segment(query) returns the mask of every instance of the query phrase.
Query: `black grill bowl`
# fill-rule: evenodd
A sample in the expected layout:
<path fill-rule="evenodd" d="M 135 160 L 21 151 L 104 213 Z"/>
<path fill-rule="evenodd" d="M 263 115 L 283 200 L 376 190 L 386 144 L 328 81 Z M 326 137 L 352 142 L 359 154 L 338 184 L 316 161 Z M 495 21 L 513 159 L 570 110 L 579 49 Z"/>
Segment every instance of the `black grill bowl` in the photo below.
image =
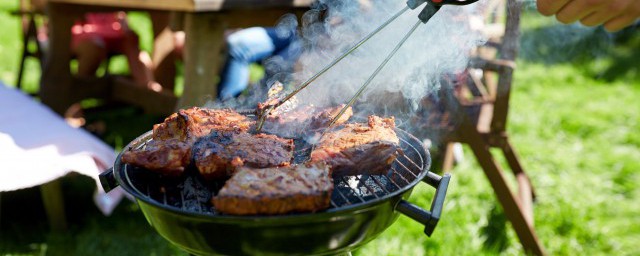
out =
<path fill-rule="evenodd" d="M 139 200 L 140 207 L 150 224 L 165 238 L 177 246 L 193 254 L 200 255 L 218 254 L 231 255 L 318 255 L 333 254 L 351 251 L 373 239 L 394 222 L 398 215 L 393 209 L 398 200 L 394 199 L 368 205 L 345 211 L 295 215 L 278 217 L 230 218 L 220 216 L 205 218 L 201 216 L 179 213 Z"/>
<path fill-rule="evenodd" d="M 271 216 L 238 216 L 224 215 L 216 212 L 196 211 L 178 207 L 167 202 L 151 196 L 148 190 L 141 189 L 140 183 L 146 183 L 134 174 L 135 168 L 122 163 L 119 154 L 112 170 L 101 174 L 102 185 L 107 191 L 118 185 L 135 198 L 150 225 L 162 236 L 175 245 L 192 254 L 201 255 L 223 254 L 227 255 L 324 255 L 346 253 L 354 250 L 375 238 L 394 222 L 400 212 L 425 225 L 425 233 L 430 236 L 439 219 L 450 178 L 449 174 L 441 177 L 428 171 L 430 163 L 429 154 L 415 137 L 401 130 L 397 130 L 401 142 L 405 157 L 415 168 L 407 167 L 408 163 L 403 163 L 397 160 L 387 177 L 395 186 L 376 180 L 380 186 L 372 189 L 368 186 L 369 195 L 337 194 L 343 181 L 337 181 L 332 200 L 332 207 L 322 212 Z M 412 190 L 421 180 L 436 188 L 431 210 L 427 211 L 407 202 Z M 125 150 L 139 147 L 151 139 L 150 132 L 132 141 Z M 338 198 L 347 199 L 355 195 L 354 203 L 347 200 L 340 203 Z M 394 179 L 402 180 L 406 183 L 397 185 Z"/>

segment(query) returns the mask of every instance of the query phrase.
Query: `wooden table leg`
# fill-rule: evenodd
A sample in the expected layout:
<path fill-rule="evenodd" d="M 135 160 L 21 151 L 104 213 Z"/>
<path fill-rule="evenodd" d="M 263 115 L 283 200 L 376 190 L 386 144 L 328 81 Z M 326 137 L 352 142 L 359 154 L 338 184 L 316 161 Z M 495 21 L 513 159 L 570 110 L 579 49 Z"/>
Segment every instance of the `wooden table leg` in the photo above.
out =
<path fill-rule="evenodd" d="M 187 108 L 193 106 L 201 106 L 209 100 L 215 100 L 217 97 L 217 81 L 216 76 L 219 72 L 222 55 L 221 55 L 224 39 L 224 30 L 226 26 L 224 22 L 219 16 L 221 14 L 209 13 L 187 13 L 185 16 L 185 25 L 184 74 L 184 88 L 183 93 L 178 102 L 177 109 Z"/>
<path fill-rule="evenodd" d="M 152 60 L 154 67 L 154 75 L 155 81 L 161 84 L 163 88 L 174 92 L 176 71 L 176 57 L 174 52 L 175 46 L 175 32 L 171 30 L 170 25 L 172 14 L 167 11 L 148 11 L 151 18 L 154 38 Z M 172 106 L 172 112 L 175 107 L 176 106 Z"/>
<path fill-rule="evenodd" d="M 65 231 L 67 228 L 66 218 L 64 206 L 64 202 L 61 188 L 60 184 L 60 180 L 55 180 L 48 183 L 41 185 L 40 187 L 42 199 L 46 213 L 49 224 L 52 231 L 57 232 Z"/>
<path fill-rule="evenodd" d="M 71 41 L 71 28 L 75 19 L 75 15 L 70 15 L 70 10 L 68 5 L 53 3 L 48 3 L 49 34 L 49 48 L 45 54 L 39 94 L 42 102 L 59 114 L 63 114 L 74 101 L 71 94 L 73 79 L 70 70 L 69 64 L 71 57 L 70 47 Z"/>

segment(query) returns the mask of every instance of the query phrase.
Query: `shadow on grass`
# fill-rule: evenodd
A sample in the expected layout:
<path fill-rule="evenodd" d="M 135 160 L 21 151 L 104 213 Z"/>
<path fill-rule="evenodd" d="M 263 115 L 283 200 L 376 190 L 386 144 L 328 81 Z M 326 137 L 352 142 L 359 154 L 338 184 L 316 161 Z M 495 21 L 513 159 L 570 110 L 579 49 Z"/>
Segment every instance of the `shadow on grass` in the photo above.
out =
<path fill-rule="evenodd" d="M 636 81 L 640 81 L 640 23 L 637 25 L 626 29 L 616 34 L 615 42 L 616 46 L 610 57 L 612 60 L 608 68 L 602 72 L 602 78 L 608 81 L 613 81 L 621 77 L 625 77 Z"/>
<path fill-rule="evenodd" d="M 555 24 L 555 25 L 540 27 L 522 31 L 520 42 L 520 50 L 519 57 L 529 62 L 535 62 L 547 64 L 575 63 L 596 57 L 605 55 L 609 52 L 609 48 L 612 44 L 612 40 L 611 35 L 601 29 L 588 28 L 576 25 L 571 25 Z"/>
<path fill-rule="evenodd" d="M 571 25 L 556 24 L 552 25 L 529 29 L 522 31 L 519 57 L 525 61 L 541 63 L 548 65 L 561 64 L 565 63 L 580 67 L 585 75 L 610 82 L 622 79 L 640 81 L 640 67 L 638 60 L 640 60 L 640 40 L 639 25 L 633 26 L 616 33 L 606 32 L 602 27 L 590 28 L 575 24 Z"/>
<path fill-rule="evenodd" d="M 507 219 L 502 209 L 499 205 L 495 205 L 488 214 L 488 221 L 487 225 L 480 230 L 481 234 L 487 239 L 484 242 L 483 246 L 486 251 L 498 252 L 502 252 L 508 248 L 510 244 L 509 239 L 507 235 Z"/>

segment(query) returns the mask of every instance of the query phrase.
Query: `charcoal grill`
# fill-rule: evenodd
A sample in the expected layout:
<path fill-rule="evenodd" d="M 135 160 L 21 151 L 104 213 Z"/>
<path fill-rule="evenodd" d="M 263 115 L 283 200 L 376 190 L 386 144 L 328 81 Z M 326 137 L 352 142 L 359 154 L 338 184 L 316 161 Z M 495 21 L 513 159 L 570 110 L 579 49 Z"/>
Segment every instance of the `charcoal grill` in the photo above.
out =
<path fill-rule="evenodd" d="M 237 255 L 265 254 L 270 255 L 324 255 L 348 253 L 372 240 L 396 220 L 399 212 L 423 224 L 425 234 L 430 236 L 439 221 L 450 178 L 449 173 L 442 177 L 429 171 L 431 160 L 429 154 L 418 139 L 403 130 L 396 129 L 403 153 L 399 155 L 386 175 L 369 175 L 350 176 L 334 179 L 334 191 L 332 195 L 330 208 L 321 212 L 293 214 L 274 216 L 234 216 L 217 213 L 209 201 L 211 196 L 220 188 L 221 184 L 202 183 L 197 176 L 188 174 L 179 179 L 169 179 L 158 176 L 148 171 L 122 163 L 120 154 L 117 158 L 112 169 L 101 175 L 101 183 L 107 192 L 118 185 L 134 196 L 148 222 L 162 236 L 175 245 L 193 254 L 202 255 L 218 254 Z M 437 189 L 429 212 L 406 201 L 413 189 L 421 180 Z M 147 132 L 130 143 L 124 151 L 142 147 L 151 139 L 151 132 Z"/>

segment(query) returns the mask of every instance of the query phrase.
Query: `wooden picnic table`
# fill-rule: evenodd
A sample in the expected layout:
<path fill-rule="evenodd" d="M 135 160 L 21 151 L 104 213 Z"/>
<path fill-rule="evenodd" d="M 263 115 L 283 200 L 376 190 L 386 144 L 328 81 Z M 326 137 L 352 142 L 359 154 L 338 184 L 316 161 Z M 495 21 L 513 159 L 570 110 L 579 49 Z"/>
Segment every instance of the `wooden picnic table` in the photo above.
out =
<path fill-rule="evenodd" d="M 286 13 L 305 11 L 311 4 L 312 0 L 139 0 L 49 0 L 47 8 L 49 19 L 50 43 L 44 63 L 41 84 L 40 95 L 42 102 L 61 114 L 72 104 L 93 95 L 112 95 L 109 97 L 145 105 L 147 109 L 154 109 L 158 113 L 204 104 L 207 100 L 217 98 L 215 78 L 223 59 L 224 30 L 229 27 L 273 26 L 279 17 Z M 184 57 L 184 88 L 182 96 L 178 99 L 173 96 L 144 89 L 103 82 L 90 83 L 85 80 L 80 81 L 72 76 L 69 64 L 71 57 L 71 28 L 75 21 L 87 12 L 121 11 L 121 10 L 154 11 L 170 11 L 183 13 L 185 38 Z"/>

